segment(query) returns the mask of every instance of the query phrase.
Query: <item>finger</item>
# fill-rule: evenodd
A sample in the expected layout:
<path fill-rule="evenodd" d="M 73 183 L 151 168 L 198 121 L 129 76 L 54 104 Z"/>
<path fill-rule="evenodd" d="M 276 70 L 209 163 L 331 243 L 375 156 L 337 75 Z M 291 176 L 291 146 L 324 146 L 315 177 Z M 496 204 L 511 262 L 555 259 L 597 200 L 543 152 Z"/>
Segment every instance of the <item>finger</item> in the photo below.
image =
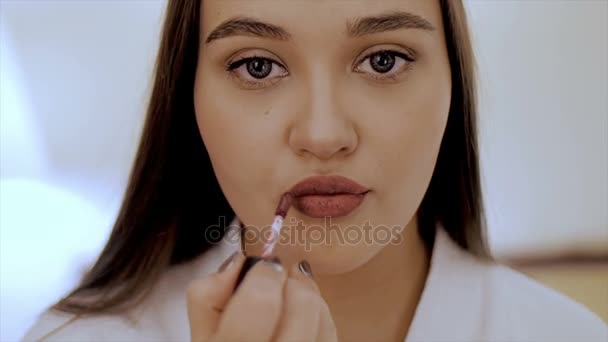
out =
<path fill-rule="evenodd" d="M 289 277 L 298 280 L 317 294 L 321 295 L 320 290 L 314 279 L 313 272 L 311 266 L 307 261 L 304 260 L 299 263 L 295 264 L 290 270 Z"/>
<path fill-rule="evenodd" d="M 321 299 L 319 303 L 319 319 L 317 337 L 316 341 L 325 342 L 334 342 L 338 341 L 337 330 L 327 302 L 323 298 L 319 288 L 317 284 L 314 280 L 314 273 L 311 268 L 311 266 L 306 262 L 304 261 L 298 264 L 298 268 L 293 270 L 289 275 L 299 280 L 304 284 L 317 293 Z"/>
<path fill-rule="evenodd" d="M 254 265 L 244 278 L 242 282 L 230 301 L 226 306 L 219 325 L 216 337 L 222 341 L 270 341 L 277 327 L 283 303 L 283 290 L 287 276 L 279 261 L 275 259 L 274 261 L 263 260 Z"/>
<path fill-rule="evenodd" d="M 338 340 L 337 330 L 332 316 L 329 307 L 325 301 L 323 301 L 320 306 L 320 316 L 318 333 L 316 341 L 321 342 L 337 342 Z"/>
<path fill-rule="evenodd" d="M 204 278 L 196 280 L 188 286 L 187 293 L 187 310 L 189 319 L 191 338 L 192 341 L 205 341 L 216 332 L 220 319 L 223 310 L 230 297 L 238 275 L 238 271 L 245 259 L 243 255 L 237 252 L 231 256 L 232 262 L 228 267 L 221 272 L 213 273 Z"/>
<path fill-rule="evenodd" d="M 284 292 L 284 304 L 280 323 L 274 341 L 279 342 L 306 341 L 313 341 L 317 340 L 320 318 L 321 301 L 323 301 L 315 287 L 308 271 L 305 275 L 300 264 L 295 264 L 290 271 L 290 277 L 287 281 Z"/>

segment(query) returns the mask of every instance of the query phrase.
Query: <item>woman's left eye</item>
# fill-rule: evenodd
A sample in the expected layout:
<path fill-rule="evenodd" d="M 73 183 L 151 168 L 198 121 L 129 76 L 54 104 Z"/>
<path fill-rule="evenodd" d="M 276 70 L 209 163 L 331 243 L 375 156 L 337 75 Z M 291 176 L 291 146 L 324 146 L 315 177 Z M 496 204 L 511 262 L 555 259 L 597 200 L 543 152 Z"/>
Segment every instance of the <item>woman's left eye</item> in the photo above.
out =
<path fill-rule="evenodd" d="M 372 74 L 372 77 L 379 79 L 392 78 L 408 67 L 410 63 L 414 62 L 414 58 L 404 53 L 390 50 L 384 50 L 380 51 L 374 52 L 365 57 L 365 59 L 356 66 L 355 71 Z"/>

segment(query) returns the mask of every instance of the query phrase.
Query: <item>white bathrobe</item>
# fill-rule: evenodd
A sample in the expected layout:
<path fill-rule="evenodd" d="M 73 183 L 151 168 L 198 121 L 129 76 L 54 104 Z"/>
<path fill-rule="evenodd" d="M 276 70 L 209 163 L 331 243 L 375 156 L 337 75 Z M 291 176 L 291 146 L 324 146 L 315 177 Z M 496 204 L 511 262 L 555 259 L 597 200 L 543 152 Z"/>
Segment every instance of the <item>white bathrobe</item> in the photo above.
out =
<path fill-rule="evenodd" d="M 459 247 L 443 230 L 439 228 L 431 259 L 431 265 L 426 284 L 405 342 L 451 341 L 529 341 L 608 342 L 608 325 L 581 305 L 511 269 L 494 263 L 481 261 Z M 191 280 L 217 270 L 222 261 L 239 249 L 238 239 L 225 240 L 207 253 L 188 263 L 174 268 L 166 273 L 148 299 L 127 317 L 106 315 L 96 317 L 72 319 L 71 315 L 45 311 L 23 337 L 24 341 L 75 341 L 189 341 L 189 326 L 186 306 L 185 289 Z M 232 238 L 239 225 L 236 220 L 232 223 L 229 233 Z"/>

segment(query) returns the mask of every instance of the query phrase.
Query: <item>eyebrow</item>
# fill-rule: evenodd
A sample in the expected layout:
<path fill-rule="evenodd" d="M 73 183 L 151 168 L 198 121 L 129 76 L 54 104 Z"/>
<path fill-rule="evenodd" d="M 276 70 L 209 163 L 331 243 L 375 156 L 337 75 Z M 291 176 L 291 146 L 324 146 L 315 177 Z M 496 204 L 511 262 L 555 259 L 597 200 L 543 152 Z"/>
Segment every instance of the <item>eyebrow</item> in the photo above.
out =
<path fill-rule="evenodd" d="M 207 44 L 219 39 L 234 36 L 244 35 L 245 36 L 253 36 L 278 40 L 289 40 L 291 36 L 285 29 L 275 25 L 267 23 L 248 17 L 235 17 L 224 22 L 217 27 L 210 33 L 205 42 Z"/>
<path fill-rule="evenodd" d="M 427 20 L 420 16 L 412 13 L 401 11 L 390 11 L 378 15 L 356 18 L 355 20 L 347 22 L 346 29 L 347 36 L 351 38 L 372 34 L 403 29 L 416 29 L 428 31 L 435 30 L 434 26 Z M 227 20 L 218 25 L 208 36 L 205 41 L 206 44 L 224 38 L 235 36 L 251 36 L 276 40 L 285 41 L 291 39 L 290 33 L 285 29 L 276 25 L 260 21 L 254 18 L 242 16 L 238 16 Z"/>
<path fill-rule="evenodd" d="M 432 31 L 436 29 L 434 27 L 429 21 L 418 15 L 412 13 L 401 11 L 391 11 L 379 15 L 359 18 L 352 22 L 347 23 L 347 37 L 359 37 L 365 35 L 402 29 L 416 29 L 428 31 Z"/>

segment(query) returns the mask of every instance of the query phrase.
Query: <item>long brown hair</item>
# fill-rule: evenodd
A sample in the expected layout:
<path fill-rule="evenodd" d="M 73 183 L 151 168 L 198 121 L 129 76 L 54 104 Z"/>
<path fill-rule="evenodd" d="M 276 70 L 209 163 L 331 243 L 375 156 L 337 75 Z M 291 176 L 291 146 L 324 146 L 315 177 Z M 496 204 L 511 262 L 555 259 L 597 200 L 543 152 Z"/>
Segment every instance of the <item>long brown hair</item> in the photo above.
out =
<path fill-rule="evenodd" d="M 51 307 L 56 310 L 78 314 L 91 314 L 105 312 L 118 312 L 131 307 L 143 300 L 164 270 L 173 265 L 189 261 L 210 249 L 214 244 L 210 237 L 223 238 L 226 225 L 235 215 L 223 194 L 215 176 L 209 157 L 196 124 L 193 100 L 193 91 L 198 58 L 201 0 L 172 0 L 167 3 L 166 16 L 156 63 L 153 86 L 142 136 L 122 205 L 108 241 L 96 262 L 73 291 Z M 482 206 L 478 166 L 474 62 L 465 13 L 461 0 L 440 0 L 453 81 L 452 100 L 448 121 L 433 176 L 418 213 L 420 233 L 428 244 L 432 243 L 436 225 L 440 224 L 459 245 L 479 255 L 486 255 Z M 203 198 L 208 204 L 202 206 Z"/>

